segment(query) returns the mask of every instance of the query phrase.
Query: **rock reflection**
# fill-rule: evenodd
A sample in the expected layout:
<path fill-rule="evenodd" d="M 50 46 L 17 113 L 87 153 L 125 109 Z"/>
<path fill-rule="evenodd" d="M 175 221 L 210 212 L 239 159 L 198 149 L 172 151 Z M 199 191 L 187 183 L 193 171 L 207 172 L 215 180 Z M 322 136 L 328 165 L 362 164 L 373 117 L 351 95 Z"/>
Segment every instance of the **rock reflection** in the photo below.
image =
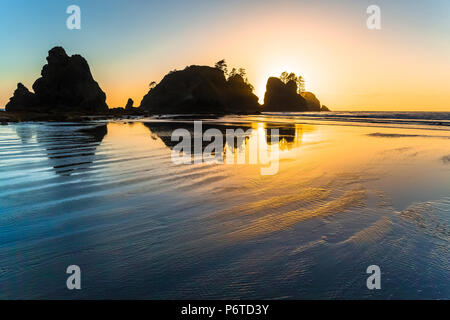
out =
<path fill-rule="evenodd" d="M 16 135 L 20 138 L 23 144 L 26 144 L 30 142 L 35 134 L 35 129 L 29 126 L 15 126 Z"/>
<path fill-rule="evenodd" d="M 202 123 L 202 136 L 208 129 L 218 129 L 222 134 L 223 140 L 222 142 L 224 154 L 228 148 L 233 148 L 233 154 L 248 153 L 253 138 L 263 139 L 267 146 L 273 146 L 273 141 L 277 141 L 276 143 L 281 151 L 294 149 L 300 147 L 302 143 L 304 130 L 303 126 L 299 124 L 279 124 L 271 123 L 256 122 L 243 125 L 216 123 Z M 180 141 L 172 141 L 171 137 L 173 132 L 177 129 L 185 129 L 191 134 L 191 148 L 193 156 L 201 151 L 193 147 L 196 140 L 194 137 L 194 122 L 148 122 L 144 124 L 150 131 L 154 139 L 160 139 L 168 148 L 173 149 Z M 203 140 L 201 142 L 202 147 L 201 152 L 205 152 L 205 148 L 212 142 Z M 272 138 L 275 132 L 270 129 L 277 129 L 278 140 Z M 231 136 L 227 130 L 231 130 L 236 133 Z M 229 142 L 234 140 L 233 145 Z"/>
<path fill-rule="evenodd" d="M 52 166 L 57 174 L 67 176 L 72 174 L 76 171 L 85 170 L 92 165 L 96 158 L 96 150 L 107 133 L 107 124 L 99 125 L 58 125 L 46 127 L 47 130 L 39 130 L 37 133 L 37 142 L 45 148 L 50 166 Z"/>

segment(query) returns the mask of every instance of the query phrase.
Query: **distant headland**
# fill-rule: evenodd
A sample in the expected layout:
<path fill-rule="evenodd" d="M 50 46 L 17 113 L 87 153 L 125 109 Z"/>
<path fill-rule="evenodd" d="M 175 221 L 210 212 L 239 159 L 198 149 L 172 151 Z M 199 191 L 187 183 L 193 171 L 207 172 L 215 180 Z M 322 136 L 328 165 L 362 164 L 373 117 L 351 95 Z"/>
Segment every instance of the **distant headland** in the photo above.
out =
<path fill-rule="evenodd" d="M 233 69 L 229 72 L 225 60 L 218 61 L 214 67 L 191 65 L 182 70 L 169 72 L 159 83 L 151 82 L 149 90 L 138 107 L 134 107 L 134 101 L 130 98 L 123 108 L 109 109 L 106 103 L 106 94 L 92 76 L 88 62 L 80 55 L 68 56 L 63 47 L 54 47 L 48 52 L 47 63 L 42 69 L 41 76 L 32 85 L 33 93 L 20 82 L 5 108 L 6 112 L 0 112 L 0 122 L 17 121 L 47 120 L 51 121 L 78 120 L 86 116 L 98 116 L 111 117 L 136 115 L 185 114 L 212 114 L 216 115 L 235 114 L 257 114 L 263 112 L 285 112 L 328 111 L 327 107 L 323 106 L 313 93 L 304 91 L 304 80 L 293 73 L 284 72 L 279 78 L 271 77 L 267 82 L 263 105 L 259 105 L 258 98 L 253 92 L 254 88 L 247 79 L 245 69 Z"/>

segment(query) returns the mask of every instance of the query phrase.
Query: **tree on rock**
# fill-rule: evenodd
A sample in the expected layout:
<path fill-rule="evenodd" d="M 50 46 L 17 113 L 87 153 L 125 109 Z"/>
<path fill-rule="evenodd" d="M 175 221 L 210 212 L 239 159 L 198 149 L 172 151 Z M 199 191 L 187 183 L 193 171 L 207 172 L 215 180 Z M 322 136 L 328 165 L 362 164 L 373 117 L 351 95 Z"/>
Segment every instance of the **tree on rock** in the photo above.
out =
<path fill-rule="evenodd" d="M 219 69 L 223 71 L 225 75 L 228 75 L 228 67 L 226 62 L 225 59 L 223 59 L 221 60 L 217 62 L 216 61 L 215 68 Z"/>
<path fill-rule="evenodd" d="M 301 75 L 297 77 L 298 76 L 294 73 L 293 72 L 289 73 L 287 71 L 283 71 L 280 76 L 280 80 L 286 84 L 290 81 L 292 81 L 296 83 L 297 87 L 297 92 L 300 94 L 304 92 L 305 92 L 305 81 L 303 77 Z"/>

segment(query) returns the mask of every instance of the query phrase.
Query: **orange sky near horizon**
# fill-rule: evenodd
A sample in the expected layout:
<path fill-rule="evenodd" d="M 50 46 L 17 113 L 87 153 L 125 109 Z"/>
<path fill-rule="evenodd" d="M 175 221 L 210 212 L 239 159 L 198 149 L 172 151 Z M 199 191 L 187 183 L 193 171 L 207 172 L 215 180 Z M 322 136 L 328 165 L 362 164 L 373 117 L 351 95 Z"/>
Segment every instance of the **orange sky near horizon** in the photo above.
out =
<path fill-rule="evenodd" d="M 180 44 L 181 50 L 173 51 L 169 48 L 160 48 L 156 53 L 163 61 L 148 62 L 147 67 L 139 70 L 140 61 L 145 60 L 146 51 L 138 52 L 132 61 L 126 61 L 124 65 L 116 65 L 117 70 L 110 70 L 110 76 L 105 78 L 102 83 L 108 87 L 108 102 L 110 106 L 123 106 L 127 99 L 127 94 L 132 97 L 137 106 L 147 91 L 147 85 L 152 80 L 159 82 L 169 70 L 182 69 L 187 65 L 196 64 L 214 65 L 216 61 L 225 58 L 230 68 L 246 68 L 249 80 L 255 86 L 255 92 L 262 104 L 267 80 L 271 76 L 279 76 L 282 71 L 294 72 L 303 75 L 306 81 L 306 89 L 315 93 L 322 103 L 334 110 L 378 110 L 433 111 L 450 111 L 450 65 L 448 61 L 449 47 L 440 48 L 438 43 L 433 49 L 429 45 L 417 48 L 413 44 L 418 41 L 423 42 L 422 34 L 400 36 L 391 31 L 384 30 L 374 31 L 365 28 L 365 18 L 336 23 L 336 19 L 326 17 L 317 25 L 317 14 L 308 16 L 301 20 L 296 19 L 296 14 L 287 11 L 270 12 L 255 12 L 253 18 L 249 17 L 231 30 L 229 26 L 225 28 L 212 28 L 208 30 L 191 30 L 192 34 L 196 34 L 196 39 L 182 40 Z M 127 82 L 125 86 L 122 80 L 130 70 L 138 71 L 133 80 Z M 284 30 L 308 30 L 298 33 L 298 37 Z M 165 61 L 173 61 L 170 67 Z M 125 74 L 116 78 L 113 74 Z"/>
<path fill-rule="evenodd" d="M 383 19 L 382 30 L 368 30 L 366 26 L 366 16 L 363 6 L 354 12 L 344 14 L 334 10 L 324 10 L 324 6 L 313 6 L 303 7 L 301 17 L 292 7 L 271 5 L 260 5 L 254 10 L 240 14 L 223 14 L 224 23 L 211 24 L 208 28 L 201 24 L 194 23 L 166 37 L 159 43 L 141 41 L 141 47 L 112 51 L 106 46 L 93 51 L 88 47 L 82 49 L 71 43 L 63 43 L 68 54 L 80 53 L 88 60 L 94 77 L 107 95 L 107 102 L 110 108 L 124 106 L 128 98 L 133 98 L 136 107 L 148 91 L 148 84 L 152 81 L 159 82 L 170 70 L 181 69 L 192 64 L 212 66 L 218 60 L 225 58 L 230 69 L 242 67 L 246 69 L 249 80 L 255 87 L 255 92 L 262 102 L 268 76 L 279 76 L 282 71 L 294 72 L 305 77 L 306 90 L 315 93 L 321 102 L 332 110 L 441 111 L 450 111 L 450 64 L 448 60 L 450 53 L 450 44 L 437 36 L 431 38 L 424 29 L 410 30 L 414 25 L 401 27 L 389 19 Z M 14 91 L 17 82 L 21 81 L 30 89 L 45 61 L 46 52 L 42 52 L 40 60 L 33 60 L 33 70 L 8 73 L 7 77 L 0 77 L 0 105 L 5 105 Z M 151 31 L 143 29 L 142 34 Z"/>

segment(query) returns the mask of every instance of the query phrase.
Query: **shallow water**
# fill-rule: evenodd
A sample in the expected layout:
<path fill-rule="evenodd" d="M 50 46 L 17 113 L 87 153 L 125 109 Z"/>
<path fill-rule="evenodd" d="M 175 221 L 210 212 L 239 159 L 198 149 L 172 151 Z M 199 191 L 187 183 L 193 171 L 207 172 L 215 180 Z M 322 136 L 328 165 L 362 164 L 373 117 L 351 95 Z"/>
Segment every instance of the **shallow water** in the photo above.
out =
<path fill-rule="evenodd" d="M 170 139 L 175 128 L 192 129 L 192 120 L 148 120 L 98 122 L 89 124 L 27 123 L 0 126 L 0 298 L 90 298 L 201 299 L 241 298 L 245 299 L 350 298 L 415 298 L 450 298 L 449 265 L 450 177 L 450 128 L 442 114 L 404 119 L 391 113 L 388 123 L 353 115 L 345 118 L 273 115 L 229 117 L 204 120 L 204 129 L 253 128 L 252 135 L 267 142 L 259 147 L 279 151 L 278 172 L 273 175 L 261 175 L 261 168 L 267 167 L 267 163 L 243 164 L 176 164 L 170 159 L 175 142 Z M 82 269 L 82 291 L 69 291 L 66 287 L 66 267 L 75 264 Z M 380 265 L 382 289 L 373 291 L 366 288 L 367 266 Z M 252 152 L 252 137 L 248 137 L 234 152 L 244 156 Z M 280 142 L 273 145 L 264 130 L 278 128 Z"/>

